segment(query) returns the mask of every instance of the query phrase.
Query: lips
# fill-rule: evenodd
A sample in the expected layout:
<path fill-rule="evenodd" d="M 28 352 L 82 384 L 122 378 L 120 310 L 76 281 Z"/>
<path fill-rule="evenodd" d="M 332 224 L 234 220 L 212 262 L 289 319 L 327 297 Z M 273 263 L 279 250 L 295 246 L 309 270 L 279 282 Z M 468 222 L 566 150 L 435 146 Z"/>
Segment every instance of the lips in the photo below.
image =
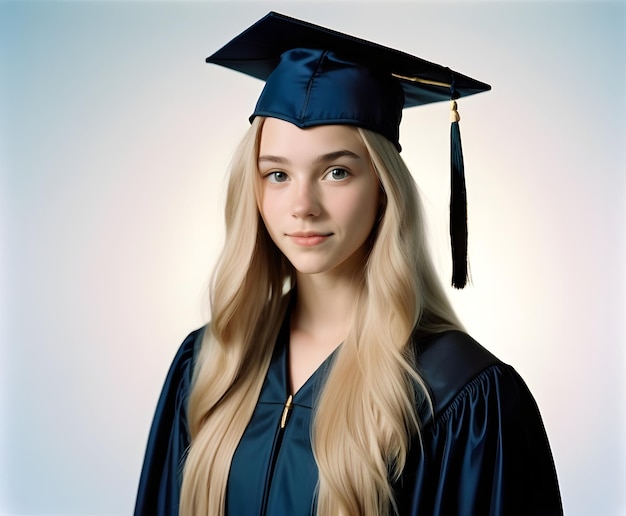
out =
<path fill-rule="evenodd" d="M 312 247 L 321 244 L 327 240 L 333 233 L 324 233 L 304 231 L 299 231 L 297 232 L 290 233 L 286 235 L 297 245 L 304 247 Z"/>

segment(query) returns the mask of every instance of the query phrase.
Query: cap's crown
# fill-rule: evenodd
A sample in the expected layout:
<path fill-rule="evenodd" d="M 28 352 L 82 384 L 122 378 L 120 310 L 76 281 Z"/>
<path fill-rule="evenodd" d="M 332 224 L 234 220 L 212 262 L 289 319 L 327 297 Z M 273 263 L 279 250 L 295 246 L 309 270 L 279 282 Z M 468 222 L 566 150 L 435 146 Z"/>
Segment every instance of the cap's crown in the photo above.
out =
<path fill-rule="evenodd" d="M 398 146 L 398 129 L 404 103 L 404 93 L 398 81 L 389 74 L 341 57 L 336 52 L 325 50 L 298 48 L 284 52 L 278 65 L 268 78 L 251 119 L 258 115 L 283 119 L 302 128 L 326 124 L 341 124 L 356 125 L 379 132 Z"/>

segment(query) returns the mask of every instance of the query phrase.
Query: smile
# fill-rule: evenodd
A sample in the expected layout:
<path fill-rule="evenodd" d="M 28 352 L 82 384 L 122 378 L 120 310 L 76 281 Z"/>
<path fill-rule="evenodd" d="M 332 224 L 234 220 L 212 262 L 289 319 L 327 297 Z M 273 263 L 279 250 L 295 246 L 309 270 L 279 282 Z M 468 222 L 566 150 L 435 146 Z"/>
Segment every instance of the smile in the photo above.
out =
<path fill-rule="evenodd" d="M 306 247 L 312 247 L 320 244 L 326 241 L 333 233 L 322 234 L 324 233 L 304 232 L 295 232 L 287 235 L 296 245 Z"/>

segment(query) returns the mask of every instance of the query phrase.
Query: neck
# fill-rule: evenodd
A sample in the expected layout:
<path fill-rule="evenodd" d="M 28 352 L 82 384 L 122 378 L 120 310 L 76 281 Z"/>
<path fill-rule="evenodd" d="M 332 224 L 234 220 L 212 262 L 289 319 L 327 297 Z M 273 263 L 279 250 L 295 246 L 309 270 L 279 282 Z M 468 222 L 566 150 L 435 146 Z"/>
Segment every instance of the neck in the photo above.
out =
<path fill-rule="evenodd" d="M 292 316 L 292 328 L 296 328 L 309 334 L 337 334 L 344 338 L 352 318 L 352 312 L 358 293 L 359 278 L 351 275 L 350 277 L 325 274 L 313 275 L 297 274 L 297 293 L 296 302 Z"/>

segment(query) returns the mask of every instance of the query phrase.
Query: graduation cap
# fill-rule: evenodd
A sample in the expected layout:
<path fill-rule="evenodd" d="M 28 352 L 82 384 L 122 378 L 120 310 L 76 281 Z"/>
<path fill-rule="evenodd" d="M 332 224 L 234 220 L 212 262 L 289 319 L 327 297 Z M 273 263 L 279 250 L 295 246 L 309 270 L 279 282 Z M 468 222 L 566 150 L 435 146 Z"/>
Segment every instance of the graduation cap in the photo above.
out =
<path fill-rule="evenodd" d="M 271 12 L 205 60 L 267 81 L 250 120 L 257 116 L 274 117 L 290 122 L 301 128 L 331 124 L 355 125 L 377 132 L 391 141 L 400 152 L 399 129 L 403 109 L 445 100 L 451 101 L 451 182 L 450 225 L 453 265 L 452 286 L 462 289 L 467 282 L 467 214 L 464 172 L 456 99 L 489 90 L 490 86 L 447 68 L 384 46 L 273 12 Z"/>

